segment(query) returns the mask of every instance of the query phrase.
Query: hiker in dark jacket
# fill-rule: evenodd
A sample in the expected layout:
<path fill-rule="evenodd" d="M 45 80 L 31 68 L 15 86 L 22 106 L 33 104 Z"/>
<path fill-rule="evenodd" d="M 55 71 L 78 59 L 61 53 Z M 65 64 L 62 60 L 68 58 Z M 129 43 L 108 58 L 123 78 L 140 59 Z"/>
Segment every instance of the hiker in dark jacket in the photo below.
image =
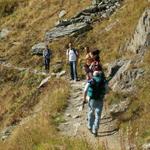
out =
<path fill-rule="evenodd" d="M 49 48 L 47 44 L 46 47 L 43 51 L 43 55 L 45 68 L 45 71 L 48 73 L 50 69 L 50 64 L 51 54 L 52 54 L 50 49 Z"/>
<path fill-rule="evenodd" d="M 105 93 L 105 83 L 106 85 L 105 77 L 103 73 L 99 71 L 95 71 L 93 74 L 93 78 L 89 81 L 88 82 L 85 87 L 84 92 L 84 94 L 83 107 L 86 102 L 86 98 L 88 95 L 88 104 L 89 108 L 88 115 L 88 122 L 87 126 L 90 131 L 96 136 L 99 128 L 100 121 L 103 105 L 103 101 Z"/>

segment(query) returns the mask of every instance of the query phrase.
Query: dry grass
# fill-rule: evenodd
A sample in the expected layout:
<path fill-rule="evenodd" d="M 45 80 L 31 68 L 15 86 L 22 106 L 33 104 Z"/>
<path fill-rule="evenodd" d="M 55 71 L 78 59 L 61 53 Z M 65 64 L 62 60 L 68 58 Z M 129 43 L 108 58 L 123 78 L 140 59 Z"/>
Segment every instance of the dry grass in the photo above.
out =
<path fill-rule="evenodd" d="M 10 69 L 6 69 L 2 67 L 0 67 L 0 72 L 1 76 L 0 83 L 0 91 L 1 89 L 0 96 L 0 106 L 1 104 L 0 113 L 0 119 L 1 123 L 0 128 L 2 128 L 6 126 L 14 124 L 21 120 L 21 118 L 28 116 L 32 110 L 33 107 L 37 104 L 39 100 L 38 97 L 40 94 L 40 92 L 36 89 L 43 78 L 42 76 L 34 75 L 29 73 L 17 71 Z"/>
<path fill-rule="evenodd" d="M 6 143 L 0 143 L 0 149 L 11 150 L 55 150 L 59 149 L 82 150 L 93 150 L 93 146 L 92 148 L 87 141 L 80 139 L 70 138 L 61 136 L 58 132 L 56 126 L 55 121 L 54 121 L 57 116 L 59 116 L 62 111 L 66 105 L 66 100 L 69 94 L 69 90 L 68 85 L 65 81 L 59 80 L 52 80 L 48 86 L 42 89 L 42 94 L 41 92 L 40 99 L 41 97 L 43 102 L 42 105 L 42 111 L 38 114 L 36 118 L 32 119 L 27 123 L 16 130 L 11 137 Z M 61 88 L 62 86 L 63 84 L 63 89 Z"/>
<path fill-rule="evenodd" d="M 48 86 L 38 93 L 35 88 L 41 79 L 41 77 L 31 76 L 32 75 L 13 71 L 13 70 L 8 71 L 3 68 L 0 68 L 2 78 L 0 87 L 1 91 L 0 96 L 0 114 L 1 128 L 14 122 L 20 120 L 20 118 L 28 116 L 30 112 L 38 102 L 44 101 L 43 111 L 38 115 L 36 119 L 17 129 L 8 142 L 9 143 L 0 143 L 0 149 L 19 150 L 32 150 L 65 149 L 82 150 L 93 149 L 86 143 L 88 142 L 76 139 L 69 139 L 65 137 L 60 138 L 60 136 L 57 131 L 55 119 L 62 111 L 66 104 L 66 100 L 68 95 L 68 84 L 63 81 L 53 81 Z M 89 0 L 54 0 L 28 0 L 24 3 L 20 0 L 8 0 L 1 4 L 2 0 L 0 0 L 0 8 L 5 8 L 4 6 L 8 7 L 8 2 L 11 6 L 8 14 L 4 9 L 0 13 L 0 29 L 5 27 L 9 28 L 11 32 L 8 37 L 0 41 L 0 56 L 6 58 L 11 63 L 24 66 L 37 67 L 41 65 L 41 58 L 31 55 L 31 47 L 36 43 L 43 41 L 45 32 L 52 28 L 57 20 L 60 10 L 65 9 L 67 12 L 66 18 L 69 18 L 73 16 L 80 10 L 87 6 L 92 2 Z M 100 23 L 98 22 L 93 25 L 93 30 L 77 39 L 75 38 L 63 38 L 50 44 L 52 48 L 55 57 L 53 63 L 61 58 L 65 63 L 65 44 L 72 40 L 76 47 L 79 49 L 81 58 L 80 58 L 79 62 L 84 61 L 84 53 L 81 48 L 85 46 L 90 46 L 91 49 L 96 47 L 102 50 L 101 55 L 102 62 L 109 62 L 123 55 L 121 51 L 119 51 L 126 41 L 129 40 L 132 35 L 139 18 L 143 12 L 145 8 L 149 6 L 147 0 L 124 0 L 124 6 L 108 19 Z M 148 75 L 139 83 L 139 88 L 138 95 L 131 105 L 129 111 L 124 114 L 124 117 L 132 115 L 135 117 L 132 123 L 134 128 L 137 128 L 139 137 L 138 140 L 140 144 L 149 139 L 150 132 L 149 127 L 149 108 L 149 77 Z M 104 32 L 104 28 L 117 21 L 117 23 L 110 31 Z M 148 54 L 145 64 L 145 67 L 149 65 L 149 56 Z M 140 106 L 140 114 L 134 114 L 135 110 Z M 112 95 L 110 102 L 114 102 L 116 95 Z M 132 136 L 135 136 L 136 131 L 134 131 Z"/>
<path fill-rule="evenodd" d="M 58 19 L 58 15 L 61 10 L 64 9 L 68 12 L 65 18 L 69 18 L 76 14 L 79 10 L 81 10 L 87 6 L 91 3 L 90 0 L 87 1 L 83 0 L 78 1 L 70 0 L 56 0 L 54 1 L 50 0 L 44 1 L 38 0 L 28 0 L 25 6 L 24 7 L 20 7 L 10 15 L 6 17 L 1 18 L 0 23 L 0 28 L 8 27 L 11 31 L 10 35 L 7 38 L 0 41 L 0 56 L 6 57 L 11 62 L 14 64 L 20 64 L 26 66 L 31 66 L 36 67 L 38 63 L 40 65 L 42 60 L 38 57 L 33 57 L 31 53 L 31 47 L 35 44 L 44 40 L 44 36 L 46 31 L 50 30 L 55 24 L 55 23 Z M 57 49 L 53 49 L 54 51 Z"/>

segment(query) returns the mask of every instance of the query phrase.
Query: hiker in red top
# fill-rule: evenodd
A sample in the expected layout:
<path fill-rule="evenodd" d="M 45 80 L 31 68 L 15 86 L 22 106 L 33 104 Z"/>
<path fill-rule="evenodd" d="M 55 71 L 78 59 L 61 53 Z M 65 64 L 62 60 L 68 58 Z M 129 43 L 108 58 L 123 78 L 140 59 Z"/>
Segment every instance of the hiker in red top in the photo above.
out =
<path fill-rule="evenodd" d="M 91 69 L 92 75 L 94 71 L 102 71 L 103 70 L 102 67 L 100 60 L 100 59 L 99 55 L 100 51 L 96 49 L 97 50 L 95 50 L 91 53 L 93 60 L 93 61 L 89 67 L 90 71 Z"/>
<path fill-rule="evenodd" d="M 94 71 L 102 71 L 102 66 L 100 62 L 100 59 L 98 55 L 96 55 L 93 57 L 93 61 L 90 66 L 91 67 L 89 67 L 93 74 Z"/>

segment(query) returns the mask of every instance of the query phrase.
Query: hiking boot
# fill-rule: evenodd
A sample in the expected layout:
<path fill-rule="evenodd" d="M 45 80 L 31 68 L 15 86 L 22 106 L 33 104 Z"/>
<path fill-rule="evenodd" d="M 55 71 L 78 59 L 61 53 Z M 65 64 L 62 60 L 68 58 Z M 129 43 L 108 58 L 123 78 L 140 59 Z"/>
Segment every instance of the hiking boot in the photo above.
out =
<path fill-rule="evenodd" d="M 96 138 L 98 134 L 97 131 L 92 131 L 92 133 Z"/>
<path fill-rule="evenodd" d="M 92 133 L 92 129 L 90 128 L 87 129 Z"/>
<path fill-rule="evenodd" d="M 95 133 L 92 134 L 96 137 L 98 136 L 97 132 L 96 131 Z"/>

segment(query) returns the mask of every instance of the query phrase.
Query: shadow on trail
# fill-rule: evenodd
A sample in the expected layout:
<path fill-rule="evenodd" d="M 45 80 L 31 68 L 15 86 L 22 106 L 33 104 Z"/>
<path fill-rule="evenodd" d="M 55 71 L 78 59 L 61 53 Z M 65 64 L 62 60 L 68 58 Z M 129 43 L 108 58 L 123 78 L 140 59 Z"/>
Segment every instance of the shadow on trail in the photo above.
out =
<path fill-rule="evenodd" d="M 101 123 L 99 124 L 107 124 L 115 120 L 111 118 L 111 120 L 108 120 L 103 122 L 104 119 L 101 119 Z M 105 120 L 106 120 L 106 119 L 105 118 Z"/>
<path fill-rule="evenodd" d="M 116 129 L 108 131 L 99 132 L 98 137 L 101 137 L 110 136 L 116 133 L 117 131 L 118 133 L 118 128 L 116 128 Z"/>

